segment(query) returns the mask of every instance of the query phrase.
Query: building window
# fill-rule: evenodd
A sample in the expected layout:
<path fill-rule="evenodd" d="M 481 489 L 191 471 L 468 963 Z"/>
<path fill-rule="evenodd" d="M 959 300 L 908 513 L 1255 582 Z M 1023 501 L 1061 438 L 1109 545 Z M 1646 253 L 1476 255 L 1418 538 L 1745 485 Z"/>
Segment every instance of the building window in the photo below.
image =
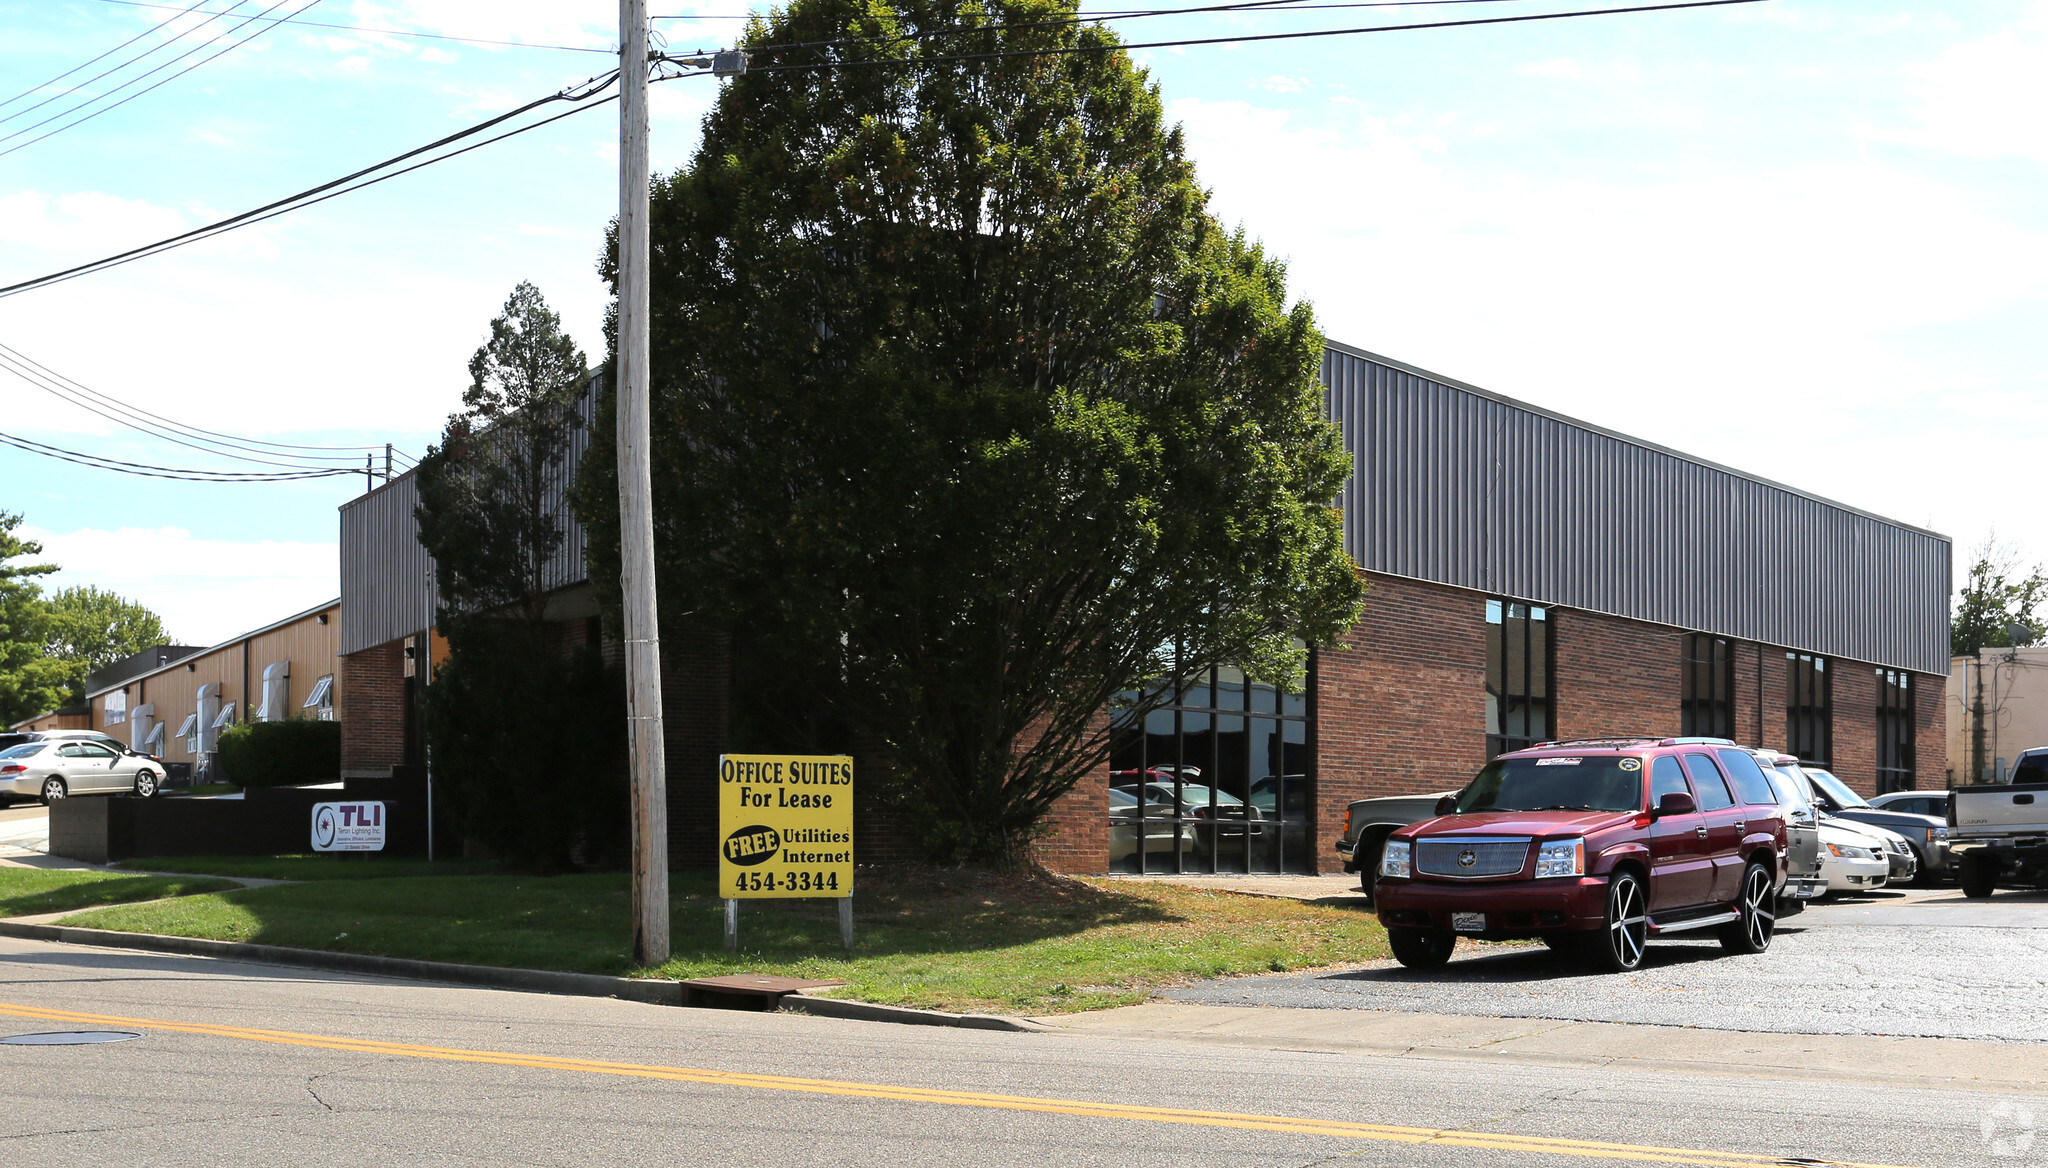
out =
<path fill-rule="evenodd" d="M 1514 601 L 1489 598 L 1486 602 L 1488 668 L 1486 698 L 1488 759 L 1508 751 L 1525 748 L 1553 736 L 1552 647 L 1546 608 Z"/>
<path fill-rule="evenodd" d="M 1681 735 L 1733 738 L 1733 700 L 1732 643 L 1725 638 L 1696 633 L 1683 637 L 1684 651 L 1681 714 Z"/>
<path fill-rule="evenodd" d="M 302 707 L 314 711 L 314 719 L 322 721 L 335 721 L 333 698 L 333 675 L 325 675 L 317 680 Z"/>
<path fill-rule="evenodd" d="M 176 736 L 183 741 L 184 749 L 191 754 L 199 754 L 199 714 L 188 714 L 181 724 Z"/>
<path fill-rule="evenodd" d="M 126 721 L 128 706 L 126 690 L 114 690 L 105 696 L 103 725 L 109 726 L 122 724 Z"/>
<path fill-rule="evenodd" d="M 1312 864 L 1307 696 L 1248 679 L 1241 670 L 1227 666 L 1194 672 L 1141 720 L 1120 714 L 1112 728 L 1109 805 L 1110 867 L 1117 872 L 1307 872 Z"/>
<path fill-rule="evenodd" d="M 1817 655 L 1788 652 L 1786 750 L 1804 762 L 1825 768 L 1832 765 L 1832 738 L 1831 681 L 1828 670 L 1828 659 Z"/>
<path fill-rule="evenodd" d="M 1877 708 L 1877 784 L 1879 792 L 1915 789 L 1915 699 L 1912 673 L 1898 670 L 1878 669 L 1876 673 L 1878 701 Z"/>

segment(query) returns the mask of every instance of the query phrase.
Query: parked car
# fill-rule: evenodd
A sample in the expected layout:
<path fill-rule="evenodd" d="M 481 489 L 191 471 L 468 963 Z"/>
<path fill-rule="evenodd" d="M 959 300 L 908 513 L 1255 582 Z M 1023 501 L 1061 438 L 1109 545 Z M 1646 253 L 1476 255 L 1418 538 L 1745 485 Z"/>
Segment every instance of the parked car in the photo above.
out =
<path fill-rule="evenodd" d="M 1781 817 L 1786 821 L 1788 843 L 1787 876 L 1779 894 L 1778 913 L 1780 917 L 1802 912 L 1806 902 L 1824 895 L 1828 890 L 1822 859 L 1823 847 L 1820 837 L 1821 813 L 1816 805 L 1811 787 L 1797 768 L 1797 758 L 1777 751 L 1752 750 L 1765 775 L 1779 796 Z"/>
<path fill-rule="evenodd" d="M 1959 880 L 1967 898 L 1987 898 L 1999 887 L 2048 887 L 2048 747 L 2025 750 L 2015 762 L 2010 782 L 2001 784 L 1968 784 L 1949 791 L 1948 815 Z"/>
<path fill-rule="evenodd" d="M 1382 849 L 1386 840 L 1394 831 L 1435 815 L 1437 806 L 1443 799 L 1456 796 L 1456 790 L 1426 794 L 1380 797 L 1352 801 L 1347 807 L 1342 832 L 1333 845 L 1343 858 L 1343 871 L 1360 873 L 1361 889 L 1370 895 L 1379 871 Z"/>
<path fill-rule="evenodd" d="M 1110 863 L 1112 870 L 1139 871 L 1138 842 L 1142 833 L 1146 857 L 1186 855 L 1196 847 L 1193 827 L 1173 823 L 1173 805 L 1164 802 L 1148 803 L 1141 814 L 1137 795 L 1113 787 L 1109 792 L 1110 824 Z M 1179 865 L 1170 859 L 1162 862 L 1147 861 L 1144 870 L 1172 870 Z"/>
<path fill-rule="evenodd" d="M 1820 823 L 1822 873 L 1829 894 L 1854 891 L 1869 891 L 1884 887 L 1890 880 L 1891 863 L 1884 841 L 1846 821 L 1828 818 Z"/>
<path fill-rule="evenodd" d="M 1875 809 L 1929 816 L 1946 821 L 1948 798 L 1947 791 L 1896 791 L 1875 796 L 1869 799 L 1869 804 Z"/>
<path fill-rule="evenodd" d="M 147 756 L 115 749 L 115 745 L 84 738 L 24 743 L 0 752 L 0 794 L 35 797 L 48 806 L 72 795 L 130 793 L 147 798 L 159 793 L 162 776 L 158 763 Z"/>
<path fill-rule="evenodd" d="M 1248 837 L 1262 837 L 1266 830 L 1262 811 L 1227 792 L 1201 784 L 1184 782 L 1178 785 L 1179 796 L 1176 800 L 1176 785 L 1169 780 L 1143 783 L 1143 798 L 1150 804 L 1161 804 L 1170 809 L 1178 802 L 1181 821 L 1194 830 L 1198 848 L 1220 852 L 1243 851 Z M 1139 784 L 1116 784 L 1111 790 L 1120 790 L 1135 797 L 1139 794 Z M 1214 829 L 1202 830 L 1213 823 Z"/>
<path fill-rule="evenodd" d="M 1892 883 L 1917 879 L 1928 883 L 1949 875 L 1950 828 L 1945 819 L 1873 807 L 1831 772 L 1802 764 L 1801 769 L 1812 784 L 1818 805 L 1828 815 L 1883 830 L 1904 839 L 1905 849 L 1887 843 L 1887 854 L 1893 858 Z"/>
<path fill-rule="evenodd" d="M 1429 968 L 1448 960 L 1461 934 L 1491 939 L 1540 938 L 1557 950 L 1575 950 L 1600 969 L 1625 972 L 1641 966 L 1649 939 L 1690 930 L 1712 929 L 1729 952 L 1761 954 L 1773 940 L 1776 898 L 1786 875 L 1788 839 L 1776 792 L 1753 756 L 1724 738 L 1628 738 L 1553 743 L 1500 755 L 1432 818 L 1394 831 L 1384 846 L 1374 901 L 1396 958 L 1410 967 Z"/>

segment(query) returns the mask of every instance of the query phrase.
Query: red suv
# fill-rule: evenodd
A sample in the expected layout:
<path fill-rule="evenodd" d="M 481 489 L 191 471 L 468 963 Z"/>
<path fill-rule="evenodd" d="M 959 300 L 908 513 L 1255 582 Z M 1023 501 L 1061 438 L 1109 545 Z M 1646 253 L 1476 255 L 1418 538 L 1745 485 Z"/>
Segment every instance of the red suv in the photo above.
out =
<path fill-rule="evenodd" d="M 1713 927 L 1729 952 L 1759 954 L 1771 944 L 1776 894 L 1786 877 L 1787 835 L 1776 795 L 1752 755 L 1720 738 L 1612 738 L 1542 744 L 1493 759 L 1462 791 L 1439 802 L 1437 816 L 1395 831 L 1387 840 L 1373 897 L 1396 958 L 1408 967 L 1431 968 L 1448 960 L 1460 934 L 1491 940 L 1539 937 L 1554 949 L 1578 951 L 1599 968 L 1622 972 L 1640 967 L 1650 937 Z"/>

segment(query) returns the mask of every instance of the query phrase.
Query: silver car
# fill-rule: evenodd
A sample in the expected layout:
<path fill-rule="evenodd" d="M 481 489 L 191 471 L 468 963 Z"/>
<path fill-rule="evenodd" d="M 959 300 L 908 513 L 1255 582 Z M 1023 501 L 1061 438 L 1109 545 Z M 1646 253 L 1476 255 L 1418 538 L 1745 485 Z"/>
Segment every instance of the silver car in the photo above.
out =
<path fill-rule="evenodd" d="M 154 759 L 119 749 L 117 744 L 84 738 L 24 743 L 0 752 L 0 795 L 38 798 L 47 806 L 72 795 L 132 793 L 145 798 L 155 795 L 161 787 L 161 767 Z"/>

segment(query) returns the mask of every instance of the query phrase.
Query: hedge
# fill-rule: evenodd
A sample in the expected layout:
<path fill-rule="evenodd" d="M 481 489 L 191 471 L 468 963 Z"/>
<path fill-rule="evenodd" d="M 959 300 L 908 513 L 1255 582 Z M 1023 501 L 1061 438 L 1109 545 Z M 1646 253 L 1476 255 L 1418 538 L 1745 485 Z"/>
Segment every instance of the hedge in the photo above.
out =
<path fill-rule="evenodd" d="M 238 724 L 223 731 L 219 739 L 217 764 L 222 780 L 244 787 L 272 787 L 336 781 L 340 776 L 340 723 L 330 721 L 294 720 Z"/>

